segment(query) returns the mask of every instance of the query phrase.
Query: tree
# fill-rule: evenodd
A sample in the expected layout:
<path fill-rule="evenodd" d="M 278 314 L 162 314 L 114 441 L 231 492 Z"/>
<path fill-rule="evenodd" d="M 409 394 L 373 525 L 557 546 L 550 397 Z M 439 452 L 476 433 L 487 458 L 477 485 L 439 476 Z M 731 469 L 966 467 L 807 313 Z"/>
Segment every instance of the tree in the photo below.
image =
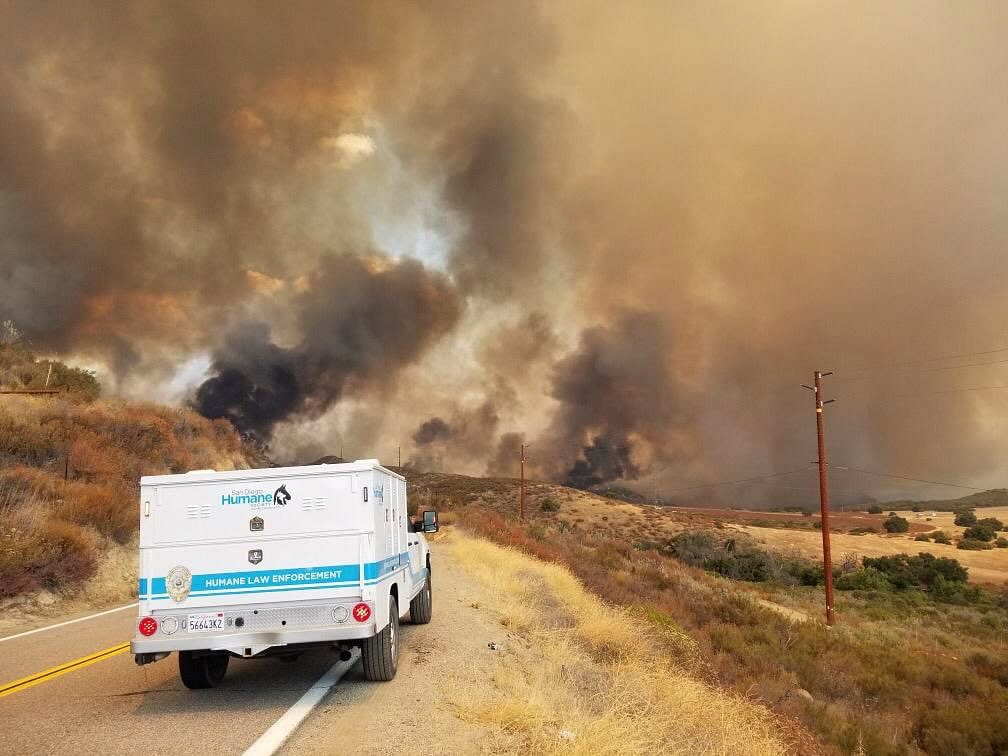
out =
<path fill-rule="evenodd" d="M 868 510 L 867 510 L 869 514 L 882 514 L 883 510 L 881 506 L 876 504 L 869 506 Z"/>
<path fill-rule="evenodd" d="M 1006 530 L 1003 522 L 996 518 L 990 517 L 980 519 L 974 524 L 981 526 L 985 526 L 997 531 Z"/>
<path fill-rule="evenodd" d="M 968 527 L 976 524 L 978 520 L 974 512 L 970 509 L 956 511 L 954 522 L 956 525 Z"/>
<path fill-rule="evenodd" d="M 883 525 L 886 531 L 890 533 L 898 533 L 907 532 L 909 529 L 909 521 L 906 519 L 892 513 L 889 518 L 884 521 Z"/>
<path fill-rule="evenodd" d="M 965 539 L 970 539 L 985 542 L 992 541 L 996 536 L 996 530 L 988 525 L 977 524 L 966 529 L 963 535 Z"/>

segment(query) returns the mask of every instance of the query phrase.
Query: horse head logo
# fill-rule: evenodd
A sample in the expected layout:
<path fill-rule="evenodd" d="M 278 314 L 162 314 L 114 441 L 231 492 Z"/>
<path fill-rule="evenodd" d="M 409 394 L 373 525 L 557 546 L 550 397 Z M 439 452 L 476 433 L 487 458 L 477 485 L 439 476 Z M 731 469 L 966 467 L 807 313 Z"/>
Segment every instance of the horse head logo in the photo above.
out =
<path fill-rule="evenodd" d="M 285 505 L 292 499 L 291 495 L 287 490 L 285 484 L 282 484 L 276 491 L 273 498 L 274 505 Z"/>

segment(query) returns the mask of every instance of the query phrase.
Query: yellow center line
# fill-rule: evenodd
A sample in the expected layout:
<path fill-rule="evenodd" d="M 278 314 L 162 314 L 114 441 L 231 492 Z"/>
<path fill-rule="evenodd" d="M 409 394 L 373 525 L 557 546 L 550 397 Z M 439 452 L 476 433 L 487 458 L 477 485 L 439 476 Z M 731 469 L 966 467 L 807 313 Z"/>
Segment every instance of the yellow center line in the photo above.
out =
<path fill-rule="evenodd" d="M 9 695 L 76 670 L 81 669 L 129 650 L 130 646 L 129 641 L 121 644 L 108 648 L 49 669 L 5 684 L 0 685 L 0 698 Z"/>

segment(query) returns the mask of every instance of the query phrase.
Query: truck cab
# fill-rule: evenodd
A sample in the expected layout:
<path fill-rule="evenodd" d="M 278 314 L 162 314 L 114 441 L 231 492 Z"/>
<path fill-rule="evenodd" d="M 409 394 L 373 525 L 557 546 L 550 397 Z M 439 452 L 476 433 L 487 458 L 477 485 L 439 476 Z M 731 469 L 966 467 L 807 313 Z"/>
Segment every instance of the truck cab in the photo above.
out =
<path fill-rule="evenodd" d="M 425 533 L 437 532 L 437 512 L 425 512 L 417 523 L 410 519 L 404 478 L 371 459 L 348 463 L 221 472 L 202 470 L 176 475 L 146 476 L 141 479 L 140 530 L 139 619 L 131 649 L 139 665 L 153 662 L 177 651 L 181 678 L 188 688 L 211 688 L 222 680 L 230 659 L 296 654 L 316 644 L 334 645 L 346 659 L 354 647 L 359 647 L 367 679 L 391 680 L 397 670 L 399 621 L 406 618 L 420 625 L 430 621 L 432 609 L 432 564 Z"/>

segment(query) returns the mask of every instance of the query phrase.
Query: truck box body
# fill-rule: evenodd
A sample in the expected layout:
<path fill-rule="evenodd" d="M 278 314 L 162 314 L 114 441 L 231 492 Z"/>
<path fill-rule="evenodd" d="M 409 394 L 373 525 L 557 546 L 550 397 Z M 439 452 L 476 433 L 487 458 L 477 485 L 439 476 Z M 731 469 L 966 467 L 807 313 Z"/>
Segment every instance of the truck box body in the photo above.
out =
<path fill-rule="evenodd" d="M 389 596 L 396 597 L 400 616 L 425 584 L 429 566 L 427 544 L 421 533 L 413 533 L 407 509 L 405 479 L 369 459 L 353 463 L 225 472 L 197 471 L 178 475 L 148 476 L 141 479 L 139 604 L 141 618 L 154 618 L 157 630 L 149 635 L 139 630 L 132 647 L 135 654 L 159 654 L 169 651 L 223 651 L 251 657 L 273 647 L 299 643 L 351 641 L 376 635 L 389 623 Z"/>

